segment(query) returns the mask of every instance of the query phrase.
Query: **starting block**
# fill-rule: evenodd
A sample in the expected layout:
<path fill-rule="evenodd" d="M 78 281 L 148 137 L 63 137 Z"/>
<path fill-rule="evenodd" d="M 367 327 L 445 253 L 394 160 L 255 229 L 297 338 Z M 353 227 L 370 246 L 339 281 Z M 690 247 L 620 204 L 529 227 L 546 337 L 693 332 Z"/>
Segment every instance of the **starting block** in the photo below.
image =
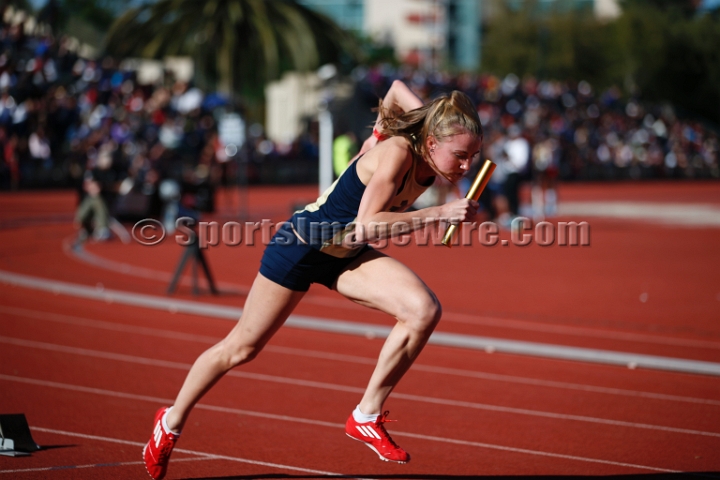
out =
<path fill-rule="evenodd" d="M 32 452 L 40 450 L 41 447 L 33 440 L 28 423 L 24 414 L 0 414 L 0 455 L 11 456 L 26 456 L 31 454 Z"/>

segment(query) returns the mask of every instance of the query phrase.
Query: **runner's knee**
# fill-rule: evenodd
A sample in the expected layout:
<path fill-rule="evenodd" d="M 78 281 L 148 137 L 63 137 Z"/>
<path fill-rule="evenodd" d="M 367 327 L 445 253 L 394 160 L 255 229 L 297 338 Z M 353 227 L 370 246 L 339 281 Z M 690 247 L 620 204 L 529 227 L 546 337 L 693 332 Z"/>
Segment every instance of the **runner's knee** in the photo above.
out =
<path fill-rule="evenodd" d="M 442 310 L 441 304 L 433 294 L 429 293 L 425 293 L 407 299 L 407 304 L 404 310 L 401 320 L 410 328 L 417 331 L 422 332 L 432 331 L 439 320 L 441 316 Z"/>
<path fill-rule="evenodd" d="M 232 346 L 227 342 L 222 342 L 221 351 L 221 361 L 226 370 L 228 370 L 251 361 L 259 354 L 262 349 L 256 346 L 250 345 Z"/>

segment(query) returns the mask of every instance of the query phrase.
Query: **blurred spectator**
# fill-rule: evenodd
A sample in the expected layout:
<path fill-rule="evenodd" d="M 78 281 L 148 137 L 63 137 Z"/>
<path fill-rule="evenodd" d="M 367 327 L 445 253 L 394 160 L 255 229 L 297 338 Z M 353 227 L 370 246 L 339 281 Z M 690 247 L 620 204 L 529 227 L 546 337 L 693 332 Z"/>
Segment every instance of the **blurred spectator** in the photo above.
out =
<path fill-rule="evenodd" d="M 42 127 L 38 127 L 38 129 L 30 135 L 28 145 L 29 151 L 32 158 L 36 164 L 40 164 L 44 169 L 48 169 L 52 167 L 51 149 L 48 140 Z"/>
<path fill-rule="evenodd" d="M 558 173 L 560 150 L 557 141 L 553 138 L 540 139 L 533 148 L 532 156 L 533 160 L 533 184 L 531 193 L 533 217 L 536 221 L 542 221 L 546 216 L 551 217 L 555 216 L 557 212 L 557 204 L 556 181 Z"/>
<path fill-rule="evenodd" d="M 107 206 L 101 195 L 102 188 L 99 182 L 88 172 L 83 185 L 85 196 L 78 206 L 75 216 L 75 222 L 76 226 L 79 230 L 78 235 L 78 241 L 81 242 L 87 239 L 91 234 L 97 241 L 102 241 L 106 240 L 110 237 L 109 224 L 109 214 Z"/>
<path fill-rule="evenodd" d="M 508 202 L 509 211 L 512 216 L 517 216 L 519 212 L 519 188 L 521 179 L 521 175 L 525 173 L 528 163 L 530 155 L 530 146 L 527 140 L 521 136 L 521 129 L 518 125 L 514 124 L 508 128 L 508 138 L 503 147 L 505 152 L 504 161 L 498 166 L 505 171 L 506 175 L 503 189 Z"/>
<path fill-rule="evenodd" d="M 335 176 L 338 177 L 342 174 L 349 164 L 351 159 L 355 156 L 358 150 L 357 145 L 357 138 L 353 132 L 348 131 L 336 137 L 333 143 L 333 167 Z"/>
<path fill-rule="evenodd" d="M 19 184 L 19 165 L 16 150 L 18 138 L 15 134 L 8 136 L 7 130 L 4 126 L 0 126 L 0 153 L 3 161 L 0 168 L 0 187 L 5 188 L 9 188 L 13 190 L 17 189 Z"/>
<path fill-rule="evenodd" d="M 508 228 L 512 220 L 508 201 L 505 186 L 508 176 L 508 170 L 503 167 L 509 163 L 505 146 L 507 139 L 502 131 L 494 131 L 484 137 L 489 141 L 487 149 L 490 160 L 498 166 L 492 175 L 487 187 L 488 192 L 490 192 L 492 204 L 487 207 L 494 213 L 490 219 L 497 219 L 502 226 Z"/>

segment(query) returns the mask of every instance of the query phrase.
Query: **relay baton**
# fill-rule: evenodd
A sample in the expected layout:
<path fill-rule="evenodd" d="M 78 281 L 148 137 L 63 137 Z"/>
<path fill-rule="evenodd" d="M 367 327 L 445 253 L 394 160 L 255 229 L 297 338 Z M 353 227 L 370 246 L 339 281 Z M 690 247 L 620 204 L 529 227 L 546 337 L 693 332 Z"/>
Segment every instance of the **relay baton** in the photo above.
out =
<path fill-rule="evenodd" d="M 486 159 L 482 167 L 475 178 L 472 185 L 464 198 L 477 201 L 488 182 L 496 166 L 492 161 Z M 457 225 L 449 225 L 441 243 L 451 249 L 453 235 L 457 229 Z"/>

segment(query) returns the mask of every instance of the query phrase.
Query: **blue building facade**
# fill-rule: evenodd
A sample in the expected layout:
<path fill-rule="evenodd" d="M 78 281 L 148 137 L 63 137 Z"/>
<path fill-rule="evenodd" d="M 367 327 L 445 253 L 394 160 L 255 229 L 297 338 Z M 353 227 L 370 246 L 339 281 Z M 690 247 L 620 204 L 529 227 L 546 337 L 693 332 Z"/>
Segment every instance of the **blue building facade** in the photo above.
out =
<path fill-rule="evenodd" d="M 450 61 L 456 68 L 466 71 L 475 71 L 480 67 L 481 61 L 481 0 L 450 0 L 447 5 L 448 32 L 447 49 Z"/>
<path fill-rule="evenodd" d="M 364 23 L 364 0 L 298 0 L 299 3 L 322 13 L 336 21 L 342 28 L 360 33 L 363 31 Z"/>

